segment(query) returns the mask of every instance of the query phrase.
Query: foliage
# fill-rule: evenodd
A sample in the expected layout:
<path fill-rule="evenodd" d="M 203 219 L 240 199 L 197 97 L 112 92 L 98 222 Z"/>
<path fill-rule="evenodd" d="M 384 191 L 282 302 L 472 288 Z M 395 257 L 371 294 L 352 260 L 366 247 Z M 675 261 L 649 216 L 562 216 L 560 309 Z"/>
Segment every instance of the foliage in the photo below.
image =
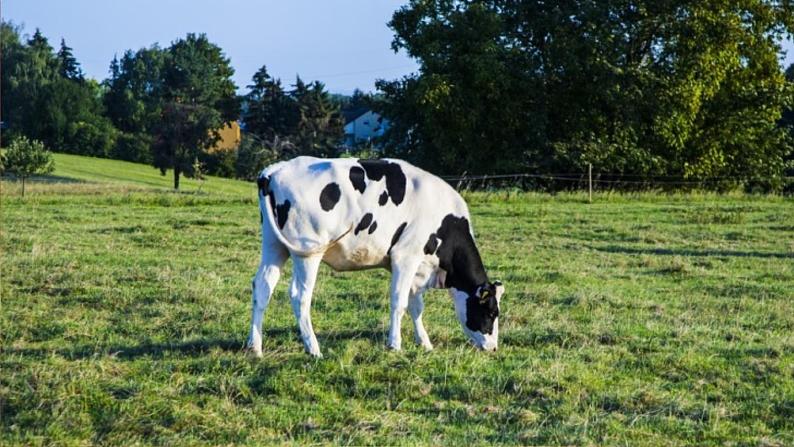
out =
<path fill-rule="evenodd" d="M 79 66 L 69 47 L 62 40 L 60 52 L 56 53 L 38 29 L 26 43 L 21 41 L 19 28 L 8 22 L 1 22 L 0 27 L 0 36 L 2 48 L 2 87 L 3 91 L 2 114 L 10 135 L 22 135 L 42 141 L 46 146 L 58 151 L 103 156 L 109 156 L 115 142 L 116 131 L 105 116 L 101 100 L 102 92 L 100 86 L 94 81 L 86 81 Z"/>
<path fill-rule="evenodd" d="M 299 116 L 294 137 L 294 143 L 299 154 L 323 157 L 331 157 L 337 155 L 337 149 L 343 134 L 344 122 L 339 110 L 332 102 L 322 82 L 316 81 L 310 84 L 305 84 L 300 77 L 297 77 L 292 94 L 298 110 Z"/>
<path fill-rule="evenodd" d="M 46 174 L 51 173 L 54 169 L 54 165 L 51 153 L 47 150 L 42 142 L 35 140 L 30 140 L 24 136 L 20 136 L 14 139 L 5 152 L 2 163 L 4 171 L 13 173 L 22 180 L 22 188 L 21 192 L 24 197 L 25 190 L 25 182 L 28 177 L 38 174 Z"/>
<path fill-rule="evenodd" d="M 63 78 L 75 81 L 84 81 L 84 76 L 79 64 L 73 54 L 72 49 L 66 45 L 65 39 L 62 38 L 57 56 L 59 63 L 59 75 Z"/>
<path fill-rule="evenodd" d="M 254 133 L 250 132 L 243 135 L 241 143 L 238 148 L 235 163 L 235 173 L 237 178 L 249 180 L 255 180 L 260 172 L 267 166 L 277 161 L 284 156 L 294 151 L 294 146 L 286 140 L 281 140 L 278 136 L 274 136 L 272 140 L 264 140 L 260 138 Z"/>
<path fill-rule="evenodd" d="M 192 175 L 192 162 L 218 140 L 217 131 L 229 121 L 236 119 L 240 107 L 235 92 L 235 86 L 231 78 L 234 71 L 219 47 L 210 43 L 205 34 L 197 35 L 190 33 L 185 38 L 176 41 L 168 48 L 162 73 L 162 95 L 157 97 L 162 106 L 159 118 L 153 128 L 154 142 L 153 164 L 164 173 L 168 169 L 174 169 L 174 188 L 178 190 L 180 174 Z"/>
<path fill-rule="evenodd" d="M 253 161 L 250 156 L 261 151 L 263 144 L 268 147 L 268 151 L 277 151 L 279 158 L 298 155 L 307 155 L 325 157 L 337 155 L 338 147 L 343 135 L 344 122 L 337 103 L 332 99 L 321 82 L 317 81 L 307 85 L 298 75 L 292 90 L 288 92 L 284 90 L 279 79 L 273 79 L 263 65 L 253 78 L 253 84 L 248 86 L 249 92 L 245 97 L 246 109 L 242 115 L 246 131 L 253 136 L 248 146 L 242 149 L 238 172 L 244 172 L 247 177 L 254 167 L 243 168 L 242 163 Z"/>
<path fill-rule="evenodd" d="M 414 0 L 394 14 L 390 26 L 395 30 L 394 50 L 404 49 L 421 64 L 420 74 L 378 83 L 386 98 L 379 108 L 393 123 L 386 142 L 391 152 L 441 173 L 493 173 L 531 169 L 548 172 L 580 172 L 590 162 L 597 171 L 647 176 L 664 175 L 695 179 L 725 176 L 746 181 L 761 178 L 770 189 L 779 187 L 784 155 L 789 151 L 790 141 L 776 124 L 783 106 L 789 102 L 793 91 L 785 82 L 777 60 L 782 36 L 791 31 L 794 20 L 789 2 L 749 1 L 744 3 L 672 1 L 539 2 Z"/>
<path fill-rule="evenodd" d="M 261 139 L 272 140 L 277 136 L 283 138 L 289 135 L 293 135 L 299 119 L 299 112 L 294 101 L 281 85 L 280 79 L 274 79 L 267 72 L 266 66 L 262 66 L 253 77 L 253 83 L 247 87 L 249 91 L 244 98 L 247 107 L 242 116 L 247 132 Z"/>

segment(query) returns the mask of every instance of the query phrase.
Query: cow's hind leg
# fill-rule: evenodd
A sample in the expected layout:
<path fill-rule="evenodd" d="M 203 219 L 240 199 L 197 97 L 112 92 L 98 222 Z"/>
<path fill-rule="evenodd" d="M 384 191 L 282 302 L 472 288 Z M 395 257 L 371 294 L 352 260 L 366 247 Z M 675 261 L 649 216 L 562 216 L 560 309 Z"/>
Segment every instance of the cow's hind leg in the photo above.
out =
<path fill-rule="evenodd" d="M 315 357 L 322 357 L 322 355 L 313 328 L 310 315 L 311 301 L 317 275 L 321 261 L 321 257 L 302 257 L 293 255 L 293 275 L 290 287 L 290 295 L 292 307 L 297 320 L 301 336 L 306 352 Z"/>
<path fill-rule="evenodd" d="M 252 318 L 247 347 L 258 357 L 262 355 L 262 324 L 263 318 L 281 274 L 281 269 L 288 255 L 286 249 L 278 243 L 267 247 L 263 245 L 262 258 L 256 274 L 252 282 Z"/>
<path fill-rule="evenodd" d="M 433 348 L 423 324 L 422 319 L 422 314 L 424 309 L 423 294 L 421 293 L 417 293 L 412 295 L 409 301 L 408 307 L 414 324 L 414 337 L 417 344 L 428 350 L 432 350 Z"/>

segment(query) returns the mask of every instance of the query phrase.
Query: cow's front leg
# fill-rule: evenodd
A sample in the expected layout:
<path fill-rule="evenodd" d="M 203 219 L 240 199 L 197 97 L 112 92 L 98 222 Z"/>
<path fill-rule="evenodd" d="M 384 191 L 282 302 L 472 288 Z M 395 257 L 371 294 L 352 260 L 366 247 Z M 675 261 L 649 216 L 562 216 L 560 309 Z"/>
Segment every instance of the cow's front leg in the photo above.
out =
<path fill-rule="evenodd" d="M 432 350 L 433 346 L 423 325 L 422 319 L 422 315 L 424 307 L 423 297 L 423 293 L 417 293 L 412 295 L 409 302 L 409 309 L 414 325 L 414 329 L 415 342 L 427 350 Z"/>
<path fill-rule="evenodd" d="M 312 325 L 310 313 L 312 296 L 319 267 L 321 261 L 321 257 L 310 257 L 306 258 L 293 255 L 293 274 L 290 289 L 290 297 L 293 310 L 298 323 L 301 336 L 305 349 L 309 354 L 318 358 L 322 356 Z"/>
<path fill-rule="evenodd" d="M 420 260 L 412 258 L 404 258 L 392 262 L 392 275 L 390 295 L 391 295 L 390 308 L 390 326 L 388 342 L 388 347 L 395 350 L 401 350 L 401 321 L 408 305 L 409 297 L 413 280 L 419 265 Z"/>

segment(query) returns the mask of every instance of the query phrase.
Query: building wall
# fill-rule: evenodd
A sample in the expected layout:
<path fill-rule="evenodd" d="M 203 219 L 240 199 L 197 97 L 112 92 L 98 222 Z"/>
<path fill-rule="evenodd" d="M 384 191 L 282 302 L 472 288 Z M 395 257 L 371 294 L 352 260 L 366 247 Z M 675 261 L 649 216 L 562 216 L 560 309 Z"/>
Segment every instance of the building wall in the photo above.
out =
<path fill-rule="evenodd" d="M 230 151 L 237 148 L 241 141 L 241 132 L 240 127 L 237 121 L 232 121 L 223 126 L 218 132 L 220 138 L 213 147 L 207 151 L 211 153 L 222 151 Z"/>
<path fill-rule="evenodd" d="M 356 143 L 367 141 L 376 137 L 382 136 L 386 126 L 386 122 L 380 122 L 380 115 L 372 111 L 368 111 L 345 126 L 345 143 L 350 146 Z"/>

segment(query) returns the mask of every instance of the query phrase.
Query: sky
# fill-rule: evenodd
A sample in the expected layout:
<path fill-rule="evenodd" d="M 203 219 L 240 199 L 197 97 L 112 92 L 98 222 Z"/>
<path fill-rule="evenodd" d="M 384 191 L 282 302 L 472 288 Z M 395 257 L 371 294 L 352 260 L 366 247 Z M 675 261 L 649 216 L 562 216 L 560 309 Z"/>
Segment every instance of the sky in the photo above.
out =
<path fill-rule="evenodd" d="M 390 47 L 393 35 L 387 24 L 393 14 L 405 1 L 389 0 L 132 0 L 2 0 L 2 17 L 24 27 L 24 33 L 32 34 L 38 27 L 55 48 L 63 37 L 88 75 L 99 80 L 107 77 L 110 60 L 128 49 L 136 50 L 157 43 L 164 47 L 189 32 L 206 33 L 209 39 L 223 49 L 235 69 L 234 79 L 241 93 L 251 82 L 252 75 L 265 64 L 270 74 L 281 79 L 285 85 L 292 85 L 297 73 L 306 81 L 321 80 L 332 93 L 350 94 L 356 88 L 373 92 L 376 78 L 395 79 L 417 70 L 417 64 L 403 52 L 395 54 Z M 784 67 L 794 62 L 794 44 L 787 40 L 783 45 L 788 54 L 780 61 Z"/>
<path fill-rule="evenodd" d="M 285 85 L 292 85 L 297 73 L 306 81 L 321 80 L 332 93 L 350 94 L 356 87 L 366 91 L 375 91 L 375 79 L 396 79 L 417 70 L 417 64 L 403 52 L 397 54 L 390 48 L 393 35 L 387 24 L 393 13 L 406 1 L 384 0 L 223 0 L 2 0 L 2 18 L 24 26 L 23 34 L 33 34 L 38 27 L 55 48 L 63 37 L 87 75 L 99 80 L 106 79 L 111 59 L 129 49 L 135 50 L 157 43 L 164 47 L 190 32 L 206 33 L 209 39 L 223 49 L 235 70 L 234 80 L 241 92 L 250 84 L 253 74 L 264 64 L 272 76 L 280 78 Z"/>

